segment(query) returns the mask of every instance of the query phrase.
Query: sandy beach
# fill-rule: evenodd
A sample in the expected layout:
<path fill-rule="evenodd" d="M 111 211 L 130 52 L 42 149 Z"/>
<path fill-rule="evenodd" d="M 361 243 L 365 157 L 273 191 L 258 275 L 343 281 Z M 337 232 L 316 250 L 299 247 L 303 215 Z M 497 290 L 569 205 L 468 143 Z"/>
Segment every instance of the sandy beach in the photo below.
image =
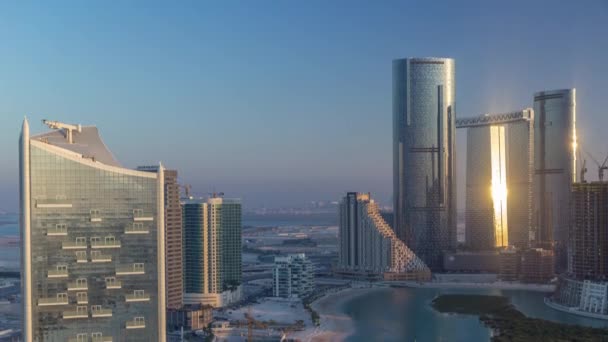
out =
<path fill-rule="evenodd" d="M 318 312 L 320 316 L 320 326 L 311 328 L 293 335 L 292 337 L 300 339 L 305 342 L 326 342 L 343 341 L 354 332 L 354 327 L 351 319 L 347 314 L 343 313 L 343 306 L 348 302 L 354 298 L 374 291 L 380 291 L 384 288 L 372 287 L 366 287 L 364 288 L 349 288 L 327 294 L 313 303 L 312 308 Z"/>

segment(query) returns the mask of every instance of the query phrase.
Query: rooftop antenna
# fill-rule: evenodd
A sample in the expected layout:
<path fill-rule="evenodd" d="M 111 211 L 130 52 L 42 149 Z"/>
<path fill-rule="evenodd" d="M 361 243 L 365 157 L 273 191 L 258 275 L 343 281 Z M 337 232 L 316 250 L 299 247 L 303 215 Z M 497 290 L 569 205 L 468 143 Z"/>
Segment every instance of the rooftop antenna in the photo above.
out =
<path fill-rule="evenodd" d="M 52 121 L 44 119 L 41 121 L 50 128 L 53 129 L 62 129 L 69 144 L 73 144 L 73 131 L 76 131 L 80 133 L 82 132 L 82 127 L 79 123 L 79 125 L 71 125 L 56 121 Z"/>

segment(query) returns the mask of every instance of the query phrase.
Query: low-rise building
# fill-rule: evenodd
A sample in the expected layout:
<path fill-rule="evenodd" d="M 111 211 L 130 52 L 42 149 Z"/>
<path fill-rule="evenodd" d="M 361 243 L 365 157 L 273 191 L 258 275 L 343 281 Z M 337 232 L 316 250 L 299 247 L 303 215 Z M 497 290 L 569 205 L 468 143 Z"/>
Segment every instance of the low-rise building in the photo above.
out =
<path fill-rule="evenodd" d="M 209 305 L 186 305 L 179 309 L 169 309 L 167 317 L 167 327 L 169 331 L 179 330 L 183 327 L 184 330 L 200 330 L 207 327 L 213 321 L 213 307 Z"/>
<path fill-rule="evenodd" d="M 505 281 L 515 281 L 519 280 L 520 272 L 521 260 L 521 256 L 518 250 L 514 248 L 507 248 L 500 251 L 499 264 L 499 279 Z"/>
<path fill-rule="evenodd" d="M 303 298 L 311 294 L 314 290 L 314 265 L 306 258 L 305 254 L 291 254 L 284 257 L 275 257 L 275 265 L 273 271 L 273 294 L 276 297 L 291 298 Z"/>
<path fill-rule="evenodd" d="M 521 255 L 521 281 L 527 283 L 546 283 L 552 279 L 555 276 L 554 271 L 554 254 L 552 250 L 537 248 L 531 248 L 523 251 Z"/>

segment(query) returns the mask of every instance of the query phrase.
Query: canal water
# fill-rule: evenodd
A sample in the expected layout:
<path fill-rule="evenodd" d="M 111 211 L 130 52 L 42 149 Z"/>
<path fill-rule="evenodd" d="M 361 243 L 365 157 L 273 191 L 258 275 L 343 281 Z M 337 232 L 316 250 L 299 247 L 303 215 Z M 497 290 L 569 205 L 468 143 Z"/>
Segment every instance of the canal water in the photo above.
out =
<path fill-rule="evenodd" d="M 430 302 L 438 295 L 450 293 L 498 295 L 509 297 L 511 301 L 518 309 L 529 317 L 540 318 L 565 323 L 608 328 L 608 321 L 593 319 L 572 315 L 549 308 L 543 303 L 544 293 L 518 290 L 464 289 L 389 288 L 379 291 L 374 291 L 354 298 L 343 306 L 343 311 L 352 318 L 355 329 L 355 333 L 348 338 L 347 342 L 383 341 L 489 341 L 492 332 L 480 322 L 477 316 L 467 315 L 445 314 L 437 312 L 430 306 Z"/>

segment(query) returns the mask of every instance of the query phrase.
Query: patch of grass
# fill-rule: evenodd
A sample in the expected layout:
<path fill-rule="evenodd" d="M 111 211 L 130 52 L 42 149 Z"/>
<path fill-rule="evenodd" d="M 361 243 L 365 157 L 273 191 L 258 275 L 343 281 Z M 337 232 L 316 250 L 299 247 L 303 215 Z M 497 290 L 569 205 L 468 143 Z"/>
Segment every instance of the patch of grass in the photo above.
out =
<path fill-rule="evenodd" d="M 432 307 L 439 312 L 450 313 L 477 315 L 482 322 L 497 333 L 492 337 L 492 341 L 608 341 L 608 329 L 593 328 L 576 325 L 562 324 L 540 319 L 529 318 L 515 308 L 506 297 L 496 296 L 470 295 L 451 295 L 439 296 L 433 300 Z"/>

